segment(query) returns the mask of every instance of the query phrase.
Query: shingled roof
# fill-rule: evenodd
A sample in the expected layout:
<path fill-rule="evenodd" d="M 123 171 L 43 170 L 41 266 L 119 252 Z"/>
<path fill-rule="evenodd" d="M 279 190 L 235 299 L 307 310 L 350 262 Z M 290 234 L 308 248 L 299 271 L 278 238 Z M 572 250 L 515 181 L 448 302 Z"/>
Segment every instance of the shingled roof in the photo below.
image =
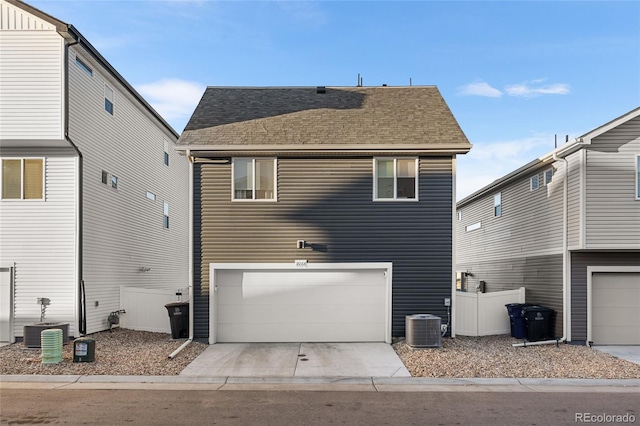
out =
<path fill-rule="evenodd" d="M 377 148 L 413 148 L 423 150 L 450 150 L 454 152 L 467 152 L 471 146 L 437 88 L 433 86 L 384 87 L 246 87 L 208 87 L 178 142 L 178 149 L 210 150 L 262 148 L 268 146 L 273 147 L 309 149 L 316 147 L 339 149 L 349 146 Z"/>

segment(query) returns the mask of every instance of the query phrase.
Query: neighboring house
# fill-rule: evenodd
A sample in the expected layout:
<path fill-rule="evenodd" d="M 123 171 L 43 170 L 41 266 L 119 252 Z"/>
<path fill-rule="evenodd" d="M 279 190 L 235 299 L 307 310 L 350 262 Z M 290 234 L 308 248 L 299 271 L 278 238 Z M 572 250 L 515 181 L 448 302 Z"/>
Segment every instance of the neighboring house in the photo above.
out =
<path fill-rule="evenodd" d="M 121 308 L 120 286 L 180 288 L 188 286 L 188 195 L 188 161 L 174 150 L 177 134 L 76 29 L 20 1 L 0 0 L 0 159 L 2 167 L 0 178 L 0 271 L 2 276 L 3 304 L 2 341 L 22 336 L 24 325 L 40 321 L 39 297 L 51 299 L 45 318 L 46 322 L 70 322 L 69 335 L 76 336 L 106 329 L 108 314 Z"/>
<path fill-rule="evenodd" d="M 488 292 L 525 287 L 527 302 L 545 305 L 556 310 L 555 333 L 570 342 L 602 344 L 640 344 L 640 107 L 590 132 L 509 174 L 457 203 L 457 271 L 467 291 L 475 291 L 482 280 Z"/>
<path fill-rule="evenodd" d="M 447 322 L 445 299 L 451 297 L 453 285 L 453 227 L 456 155 L 469 152 L 470 144 L 436 87 L 321 87 L 207 88 L 177 145 L 192 161 L 194 337 L 216 342 L 339 341 L 388 341 L 404 334 L 405 315 L 419 313 L 439 314 Z"/>

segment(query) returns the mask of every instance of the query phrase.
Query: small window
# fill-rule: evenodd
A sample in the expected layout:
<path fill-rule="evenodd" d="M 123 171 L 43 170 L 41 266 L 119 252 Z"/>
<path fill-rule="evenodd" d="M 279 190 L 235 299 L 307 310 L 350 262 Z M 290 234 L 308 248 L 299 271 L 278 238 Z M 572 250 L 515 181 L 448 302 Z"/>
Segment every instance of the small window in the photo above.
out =
<path fill-rule="evenodd" d="M 164 202 L 163 207 L 163 213 L 164 211 L 163 220 L 163 227 L 167 229 L 169 228 L 169 204 L 168 202 Z"/>
<path fill-rule="evenodd" d="M 152 193 L 147 191 L 146 194 L 146 198 L 147 198 L 152 201 L 155 201 L 156 199 L 156 195 Z"/>
<path fill-rule="evenodd" d="M 113 189 L 117 189 L 118 187 L 118 180 L 117 176 L 112 175 L 111 178 L 111 186 Z"/>
<path fill-rule="evenodd" d="M 546 170 L 544 173 L 544 184 L 545 186 L 551 183 L 553 176 L 554 173 L 554 169 L 553 168 Z"/>
<path fill-rule="evenodd" d="M 20 158 L 16 159 L 2 159 L 2 199 L 8 200 L 12 199 L 17 200 L 40 200 L 44 199 L 44 159 L 35 159 Z"/>
<path fill-rule="evenodd" d="M 76 58 L 76 64 L 86 73 L 90 76 L 92 76 L 92 70 L 90 67 L 77 57 Z"/>
<path fill-rule="evenodd" d="M 466 226 L 466 232 L 470 232 L 481 228 L 481 222 L 478 222 L 471 225 Z"/>
<path fill-rule="evenodd" d="M 494 195 L 494 216 L 496 217 L 500 217 L 501 215 L 501 193 L 498 193 Z"/>
<path fill-rule="evenodd" d="M 105 99 L 105 109 L 109 114 L 113 115 L 114 113 L 114 94 L 113 90 L 109 86 L 105 85 L 104 91 Z"/>
<path fill-rule="evenodd" d="M 276 200 L 276 159 L 269 159 L 234 158 L 232 163 L 233 167 L 233 187 L 232 191 L 233 200 Z"/>
<path fill-rule="evenodd" d="M 540 182 L 539 181 L 539 176 L 537 175 L 533 176 L 532 176 L 530 180 L 530 190 L 533 191 L 537 190 L 539 187 Z"/>
<path fill-rule="evenodd" d="M 169 164 L 169 146 L 168 141 L 164 140 L 164 163 L 167 167 Z"/>
<path fill-rule="evenodd" d="M 413 159 L 397 158 L 380 158 L 374 160 L 374 200 L 417 200 L 418 180 L 418 160 L 414 158 Z"/>
<path fill-rule="evenodd" d="M 456 272 L 456 289 L 457 291 L 466 292 L 467 290 L 467 273 L 465 272 Z"/>
<path fill-rule="evenodd" d="M 636 199 L 640 200 L 640 155 L 637 155 L 636 158 Z"/>
<path fill-rule="evenodd" d="M 107 185 L 109 181 L 109 175 L 107 171 L 102 170 L 102 180 L 101 180 L 103 184 Z"/>
<path fill-rule="evenodd" d="M 457 217 L 458 221 L 461 221 L 462 219 L 462 212 L 459 210 L 457 213 Z"/>

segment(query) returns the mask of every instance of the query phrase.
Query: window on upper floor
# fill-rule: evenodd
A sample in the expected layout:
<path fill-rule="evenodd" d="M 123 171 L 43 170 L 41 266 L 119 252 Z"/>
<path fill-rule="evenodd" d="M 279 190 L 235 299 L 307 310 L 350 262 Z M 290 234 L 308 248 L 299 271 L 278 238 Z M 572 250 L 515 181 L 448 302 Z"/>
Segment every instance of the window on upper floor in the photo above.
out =
<path fill-rule="evenodd" d="M 111 186 L 113 189 L 117 189 L 118 187 L 118 180 L 117 176 L 113 175 L 111 177 Z"/>
<path fill-rule="evenodd" d="M 481 222 L 477 222 L 477 223 L 472 224 L 465 227 L 466 232 L 470 232 L 481 228 Z"/>
<path fill-rule="evenodd" d="M 636 199 L 640 200 L 640 155 L 637 155 L 636 158 Z"/>
<path fill-rule="evenodd" d="M 84 72 L 90 76 L 92 76 L 93 75 L 92 70 L 86 63 L 77 57 L 76 58 L 76 63 Z"/>
<path fill-rule="evenodd" d="M 274 201 L 277 199 L 276 194 L 277 183 L 276 164 L 276 159 L 270 158 L 234 158 L 232 162 L 232 200 L 257 200 Z"/>
<path fill-rule="evenodd" d="M 545 170 L 544 175 L 544 184 L 545 186 L 551 183 L 554 173 L 554 169 L 552 168 Z"/>
<path fill-rule="evenodd" d="M 167 140 L 165 140 L 163 141 L 164 149 L 164 163 L 167 167 L 169 164 L 169 144 Z"/>
<path fill-rule="evenodd" d="M 109 180 L 109 175 L 107 171 L 102 170 L 101 178 L 101 182 L 106 185 L 108 184 Z"/>
<path fill-rule="evenodd" d="M 165 201 L 163 204 L 163 227 L 166 229 L 170 228 L 169 227 L 169 203 Z"/>
<path fill-rule="evenodd" d="M 500 217 L 501 215 L 502 209 L 501 192 L 500 192 L 494 195 L 494 216 L 496 217 Z"/>
<path fill-rule="evenodd" d="M 386 201 L 391 200 L 417 200 L 418 188 L 418 158 L 374 158 L 374 192 L 373 199 Z"/>
<path fill-rule="evenodd" d="M 156 200 L 156 196 L 155 194 L 148 191 L 146 193 L 146 198 L 152 201 L 154 201 Z"/>
<path fill-rule="evenodd" d="M 104 88 L 105 106 L 105 111 L 112 115 L 114 114 L 114 92 L 112 88 L 105 84 Z"/>
<path fill-rule="evenodd" d="M 4 158 L 2 161 L 2 173 L 1 177 L 2 183 L 2 200 L 44 200 L 44 159 L 40 158 Z"/>
<path fill-rule="evenodd" d="M 459 209 L 457 212 L 457 217 L 458 221 L 461 221 L 462 219 L 462 213 Z"/>
<path fill-rule="evenodd" d="M 535 175 L 530 178 L 530 191 L 534 191 L 538 189 L 540 186 L 540 184 L 539 175 Z"/>

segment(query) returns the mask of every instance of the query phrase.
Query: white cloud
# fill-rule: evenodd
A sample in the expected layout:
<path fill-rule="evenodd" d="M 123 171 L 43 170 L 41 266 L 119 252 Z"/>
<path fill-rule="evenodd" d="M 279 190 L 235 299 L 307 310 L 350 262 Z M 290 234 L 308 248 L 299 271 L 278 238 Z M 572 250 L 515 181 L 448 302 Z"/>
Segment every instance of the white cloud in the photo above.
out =
<path fill-rule="evenodd" d="M 459 94 L 469 96 L 499 97 L 500 97 L 504 94 L 501 91 L 491 86 L 485 82 L 482 81 L 478 82 L 472 83 L 459 87 Z"/>
<path fill-rule="evenodd" d="M 568 84 L 560 83 L 544 85 L 539 85 L 543 80 L 538 79 L 533 81 L 505 86 L 506 93 L 511 96 L 528 97 L 532 97 L 549 94 L 554 95 L 565 95 L 570 93 L 570 88 Z"/>
<path fill-rule="evenodd" d="M 154 108 L 179 132 L 183 129 L 201 98 L 206 87 L 205 85 L 199 83 L 177 79 L 164 79 L 150 83 L 137 85 L 137 89 Z"/>

